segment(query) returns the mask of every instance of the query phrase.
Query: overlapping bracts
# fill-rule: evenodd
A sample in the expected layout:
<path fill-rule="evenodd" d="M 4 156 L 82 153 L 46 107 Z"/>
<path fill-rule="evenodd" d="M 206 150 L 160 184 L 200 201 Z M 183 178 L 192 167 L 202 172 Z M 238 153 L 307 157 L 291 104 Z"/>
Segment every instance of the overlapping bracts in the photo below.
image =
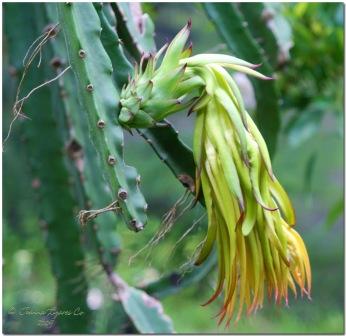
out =
<path fill-rule="evenodd" d="M 199 265 L 206 259 L 215 245 L 218 252 L 218 279 L 215 292 L 206 304 L 210 303 L 223 293 L 223 303 L 219 315 L 219 322 L 225 321 L 228 325 L 234 316 L 237 322 L 245 309 L 248 314 L 262 307 L 266 293 L 278 303 L 283 301 L 288 305 L 288 287 L 297 295 L 296 283 L 300 289 L 301 294 L 310 297 L 311 285 L 311 272 L 308 255 L 303 240 L 293 228 L 295 224 L 295 214 L 288 196 L 273 173 L 270 157 L 263 137 L 245 108 L 241 94 L 231 75 L 225 68 L 267 80 L 271 79 L 254 70 L 258 66 L 228 55 L 206 54 L 191 56 L 191 48 L 184 49 L 190 30 L 189 23 L 175 38 L 167 48 L 160 65 L 159 60 L 166 48 L 161 49 L 157 55 L 150 57 L 145 68 L 142 63 L 137 69 L 134 77 L 122 91 L 120 121 L 125 127 L 153 127 L 170 114 L 189 108 L 190 113 L 196 113 L 193 150 L 196 167 L 196 179 L 195 184 L 196 198 L 202 189 L 208 214 L 208 230 L 204 243 L 195 263 Z"/>

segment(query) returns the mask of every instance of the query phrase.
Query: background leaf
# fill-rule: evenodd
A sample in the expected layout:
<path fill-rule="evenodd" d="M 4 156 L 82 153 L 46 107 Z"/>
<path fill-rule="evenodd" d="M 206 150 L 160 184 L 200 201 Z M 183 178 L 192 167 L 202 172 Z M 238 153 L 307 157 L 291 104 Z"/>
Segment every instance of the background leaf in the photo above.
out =
<path fill-rule="evenodd" d="M 164 314 L 162 305 L 158 300 L 150 296 L 142 290 L 137 289 L 128 285 L 119 278 L 114 275 L 113 276 L 117 278 L 115 280 L 118 284 L 118 296 L 125 310 L 139 332 L 144 333 L 174 333 L 173 326 L 171 319 L 168 316 Z"/>

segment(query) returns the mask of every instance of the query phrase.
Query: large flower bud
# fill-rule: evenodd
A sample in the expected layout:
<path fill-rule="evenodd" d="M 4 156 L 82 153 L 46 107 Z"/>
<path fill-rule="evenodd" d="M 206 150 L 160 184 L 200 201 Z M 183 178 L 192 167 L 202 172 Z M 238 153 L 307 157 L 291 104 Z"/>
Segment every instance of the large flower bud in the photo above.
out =
<path fill-rule="evenodd" d="M 189 22 L 178 34 L 168 46 L 164 46 L 156 55 L 150 55 L 148 59 L 142 59 L 140 65 L 136 67 L 134 76 L 126 87 L 122 90 L 120 98 L 121 108 L 119 120 L 124 126 L 142 128 L 155 126 L 167 116 L 183 109 L 190 105 L 193 101 L 190 93 L 202 83 L 201 81 L 188 81 L 189 77 L 185 75 L 186 68 L 186 64 L 181 64 L 180 60 L 191 55 L 191 46 L 184 50 L 184 48 L 190 33 L 191 23 Z M 165 52 L 164 57 L 159 65 L 160 56 Z"/>

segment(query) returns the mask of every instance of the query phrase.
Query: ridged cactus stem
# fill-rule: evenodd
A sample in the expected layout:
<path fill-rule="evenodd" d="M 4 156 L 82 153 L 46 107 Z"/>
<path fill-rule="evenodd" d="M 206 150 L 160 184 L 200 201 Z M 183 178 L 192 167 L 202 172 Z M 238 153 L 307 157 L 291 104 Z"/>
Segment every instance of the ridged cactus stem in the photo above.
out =
<path fill-rule="evenodd" d="M 120 37 L 123 41 L 131 55 L 136 59 L 138 59 L 143 55 L 153 54 L 156 50 L 154 39 L 154 26 L 149 16 L 142 13 L 140 3 L 128 3 L 122 2 L 114 3 L 110 3 L 116 18 L 117 30 Z"/>
<path fill-rule="evenodd" d="M 286 17 L 283 14 L 281 10 L 282 3 L 253 3 L 243 2 L 238 4 L 241 13 L 248 24 L 248 27 L 259 46 L 263 49 L 264 53 L 263 55 L 274 68 L 278 69 L 285 65 L 290 60 L 289 51 L 293 44 L 291 38 L 291 29 Z"/>
<path fill-rule="evenodd" d="M 113 70 L 111 62 L 101 42 L 101 23 L 93 4 L 79 3 L 62 3 L 58 5 L 60 23 L 64 33 L 68 52 L 69 60 L 76 77 L 80 100 L 87 114 L 90 135 L 99 157 L 104 177 L 112 193 L 113 201 L 117 200 L 121 209 L 121 213 L 129 228 L 135 231 L 140 231 L 146 223 L 146 210 L 147 206 L 143 196 L 140 192 L 138 186 L 139 177 L 135 169 L 125 165 L 123 158 L 123 135 L 121 126 L 117 123 L 118 103 L 119 95 L 112 80 Z"/>
<path fill-rule="evenodd" d="M 65 118 L 69 120 L 70 128 L 70 137 L 69 142 L 75 146 L 78 151 L 70 154 L 75 158 L 75 163 L 78 168 L 84 194 L 84 200 L 80 205 L 80 209 L 99 209 L 112 202 L 112 197 L 109 189 L 107 189 L 107 184 L 100 173 L 101 168 L 96 151 L 90 140 L 87 130 L 88 129 L 87 114 L 79 102 L 75 93 L 77 90 L 76 80 L 72 72 L 64 75 L 60 81 L 60 92 L 62 107 L 61 113 Z M 92 230 L 95 236 L 94 240 L 97 250 L 100 255 L 102 264 L 108 264 L 107 268 L 111 268 L 115 266 L 120 249 L 120 240 L 116 231 L 116 227 L 122 221 L 119 217 L 113 213 L 108 212 L 101 215 L 94 219 L 92 226 Z M 63 62 L 67 61 L 66 47 L 64 37 L 60 31 L 57 36 L 51 42 L 51 46 L 57 59 L 59 59 Z M 57 21 L 57 9 L 55 4 L 44 4 L 48 22 L 53 22 Z"/>
<path fill-rule="evenodd" d="M 269 63 L 273 65 L 277 65 L 279 56 L 279 47 L 278 42 L 275 38 L 273 33 L 267 24 L 268 18 L 265 18 L 264 13 L 265 15 L 266 8 L 264 3 L 259 3 L 251 4 L 247 3 L 243 3 L 238 6 L 241 13 L 248 24 L 248 28 L 258 44 L 259 47 L 263 49 L 264 53 L 263 55 Z"/>
<path fill-rule="evenodd" d="M 119 90 L 121 89 L 123 85 L 127 82 L 130 75 L 132 74 L 133 68 L 131 64 L 127 59 L 124 54 L 122 46 L 122 42 L 119 37 L 112 23 L 108 18 L 113 15 L 109 4 L 94 3 L 94 6 L 99 16 L 101 24 L 102 29 L 101 36 L 101 41 L 111 60 L 113 68 L 113 74 L 114 78 Z"/>
<path fill-rule="evenodd" d="M 29 157 L 29 163 L 34 183 L 41 220 L 41 225 L 45 234 L 47 247 L 49 251 L 54 276 L 56 280 L 56 301 L 58 311 L 71 311 L 69 315 L 57 314 L 57 328 L 62 333 L 87 333 L 89 329 L 90 312 L 86 304 L 87 284 L 84 267 L 85 264 L 83 250 L 81 246 L 81 235 L 80 228 L 76 220 L 76 202 L 70 190 L 70 181 L 63 154 L 63 146 L 58 129 L 57 123 L 51 112 L 55 108 L 54 93 L 47 87 L 42 87 L 37 93 L 29 98 L 25 103 L 24 110 L 31 120 L 23 122 L 21 126 L 22 132 Z M 16 66 L 17 75 L 22 76 L 22 61 L 29 44 L 37 38 L 45 27 L 40 25 L 40 20 L 35 20 L 40 9 L 33 4 L 6 4 L 5 11 L 5 34 L 8 44 L 10 63 Z M 45 64 L 41 64 L 40 67 L 29 70 L 22 90 L 28 91 L 53 76 L 53 71 Z M 26 45 L 23 45 L 22 36 L 27 36 Z"/>

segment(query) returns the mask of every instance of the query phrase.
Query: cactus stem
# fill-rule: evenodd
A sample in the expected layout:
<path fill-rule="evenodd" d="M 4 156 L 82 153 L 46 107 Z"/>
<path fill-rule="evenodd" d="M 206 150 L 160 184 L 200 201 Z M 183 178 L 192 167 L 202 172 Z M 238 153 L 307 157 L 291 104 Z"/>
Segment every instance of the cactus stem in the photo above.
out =
<path fill-rule="evenodd" d="M 166 165 L 172 169 L 171 166 L 167 160 L 163 157 L 158 149 L 154 146 L 153 142 L 146 134 L 141 131 L 142 130 L 136 129 L 137 133 L 149 144 L 161 161 L 165 163 Z"/>
<path fill-rule="evenodd" d="M 90 3 L 74 3 L 72 13 L 63 6 L 58 5 L 59 20 L 64 32 L 70 62 L 77 81 L 77 87 L 79 88 L 81 104 L 87 115 L 86 122 L 89 127 L 89 134 L 98 156 L 100 166 L 105 170 L 104 178 L 114 199 L 118 199 L 118 191 L 121 186 L 128 192 L 128 201 L 122 203 L 125 223 L 129 225 L 129 221 L 134 218 L 145 224 L 147 216 L 143 214 L 144 198 L 138 189 L 135 182 L 136 172 L 134 168 L 126 165 L 123 156 L 123 133 L 116 117 L 119 106 L 119 98 L 117 89 L 110 73 L 113 64 L 102 43 L 107 43 L 107 49 L 113 47 L 116 40 L 116 35 L 110 24 L 102 11 L 98 10 L 99 5 Z M 102 119 L 107 125 L 103 132 L 99 132 L 98 121 Z M 87 56 L 82 62 L 78 55 L 81 45 Z M 89 82 L 94 86 L 92 96 L 84 89 Z M 113 156 L 116 161 L 113 167 L 109 167 L 114 163 L 109 161 L 109 156 Z M 103 25 L 101 39 L 97 35 L 100 31 L 101 25 Z M 113 67 L 118 67 L 118 63 L 114 62 Z M 123 72 L 121 76 L 125 77 L 128 73 Z M 84 23 L 87 18 L 87 24 Z"/>

